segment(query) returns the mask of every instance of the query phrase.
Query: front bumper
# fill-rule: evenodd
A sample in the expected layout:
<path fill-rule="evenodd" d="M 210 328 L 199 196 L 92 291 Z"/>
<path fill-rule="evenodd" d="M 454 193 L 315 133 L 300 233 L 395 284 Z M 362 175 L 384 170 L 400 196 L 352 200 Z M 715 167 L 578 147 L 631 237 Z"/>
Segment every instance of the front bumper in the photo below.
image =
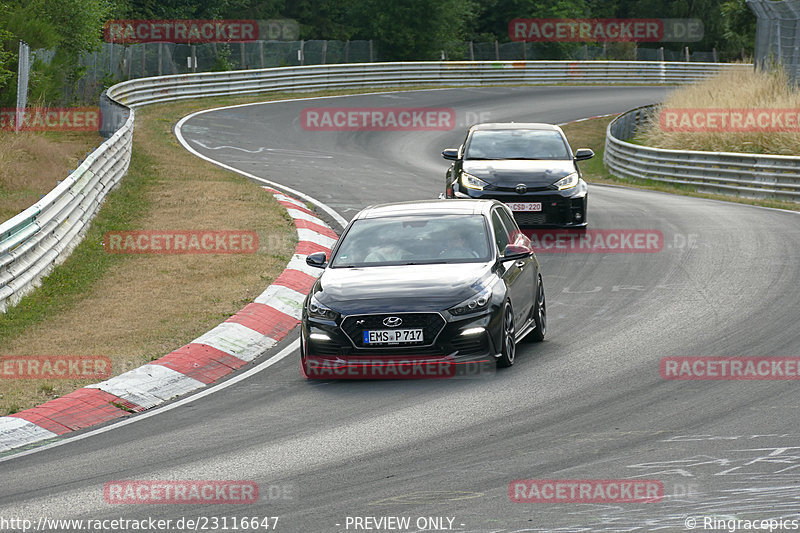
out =
<path fill-rule="evenodd" d="M 504 203 L 517 202 L 540 202 L 542 206 L 542 212 L 514 212 L 515 219 L 520 227 L 547 227 L 578 228 L 587 227 L 588 187 L 582 179 L 576 187 L 559 191 L 555 190 L 533 191 L 523 194 L 494 190 L 482 190 L 468 189 L 455 184 L 453 190 L 453 198 L 495 199 Z"/>
<path fill-rule="evenodd" d="M 439 330 L 420 345 L 360 346 L 348 334 L 342 326 L 343 318 L 338 324 L 306 318 L 302 321 L 301 340 L 301 367 L 304 377 L 315 379 L 412 379 L 468 377 L 480 377 L 494 373 L 499 346 L 499 325 L 494 312 L 488 312 L 481 315 L 459 319 L 446 320 Z M 482 332 L 463 336 L 462 332 L 471 328 L 485 328 Z M 353 336 L 361 333 L 350 331 Z"/>

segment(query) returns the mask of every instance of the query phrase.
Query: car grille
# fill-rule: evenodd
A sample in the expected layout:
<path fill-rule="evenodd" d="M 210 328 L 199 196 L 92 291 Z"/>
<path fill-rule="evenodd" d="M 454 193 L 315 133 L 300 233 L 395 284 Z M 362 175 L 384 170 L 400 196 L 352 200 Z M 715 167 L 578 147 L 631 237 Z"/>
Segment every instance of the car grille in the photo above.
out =
<path fill-rule="evenodd" d="M 340 347 L 336 344 L 328 342 L 323 342 L 309 341 L 309 353 L 314 355 L 327 356 L 338 356 L 342 355 L 342 351 Z"/>
<path fill-rule="evenodd" d="M 529 186 L 526 190 L 526 192 L 530 192 L 553 191 L 553 187 L 547 185 L 538 187 L 534 186 Z M 505 187 L 495 186 L 492 190 L 503 192 L 516 192 L 516 186 L 512 187 Z"/>
<path fill-rule="evenodd" d="M 485 334 L 480 335 L 455 338 L 452 342 L 453 347 L 457 350 L 460 356 L 485 353 L 488 348 Z"/>
<path fill-rule="evenodd" d="M 514 216 L 519 226 L 534 225 L 542 225 L 548 223 L 548 218 L 547 214 L 543 213 L 523 212 L 515 212 Z"/>
<path fill-rule="evenodd" d="M 439 313 L 396 313 L 394 314 L 364 315 L 355 315 L 346 317 L 342 323 L 342 329 L 357 348 L 394 349 L 401 347 L 421 347 L 431 345 L 446 323 Z M 362 330 L 393 329 L 383 325 L 383 320 L 388 317 L 399 317 L 403 320 L 402 325 L 397 327 L 402 329 L 423 328 L 423 343 L 418 343 L 387 345 L 364 345 Z"/>

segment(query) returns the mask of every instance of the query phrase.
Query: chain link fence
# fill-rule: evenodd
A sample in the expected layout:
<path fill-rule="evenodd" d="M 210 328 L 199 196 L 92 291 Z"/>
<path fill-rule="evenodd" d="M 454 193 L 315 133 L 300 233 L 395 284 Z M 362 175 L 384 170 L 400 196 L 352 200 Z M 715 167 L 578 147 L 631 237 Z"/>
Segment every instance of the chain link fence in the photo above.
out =
<path fill-rule="evenodd" d="M 652 48 L 639 47 L 634 43 L 609 43 L 596 45 L 564 43 L 519 42 L 497 43 L 477 43 L 469 42 L 464 45 L 465 51 L 456 46 L 458 57 L 448 57 L 444 59 L 452 59 L 482 61 L 491 60 L 591 60 L 653 61 L 718 62 L 716 51 L 692 51 L 687 48 L 678 51 L 666 49 L 664 47 Z"/>
<path fill-rule="evenodd" d="M 324 64 L 359 63 L 386 61 L 385 57 L 374 42 L 369 40 L 337 41 L 328 40 L 274 41 L 190 44 L 158 43 L 145 43 L 125 45 L 106 43 L 97 51 L 84 55 L 80 61 L 86 72 L 74 88 L 64 88 L 68 99 L 75 101 L 94 102 L 103 89 L 121 81 L 144 77 L 201 72 Z M 604 45 L 593 45 L 569 43 L 478 42 L 464 42 L 449 47 L 449 53 L 442 52 L 443 60 L 501 61 L 566 59 L 573 60 L 673 61 L 717 62 L 717 52 L 691 51 L 687 48 L 677 51 L 660 48 L 640 48 L 634 43 L 608 43 Z M 38 50 L 35 58 L 40 61 L 49 62 L 55 53 L 45 50 Z"/>
<path fill-rule="evenodd" d="M 87 101 L 95 99 L 102 89 L 118 82 L 137 78 L 198 72 L 256 69 L 274 67 L 340 63 L 363 63 L 383 60 L 372 41 L 337 41 L 312 40 L 308 41 L 265 41 L 191 44 L 159 43 L 145 43 L 126 45 L 104 43 L 100 50 L 83 56 L 80 62 L 87 71 L 77 86 L 77 99 Z M 38 57 L 46 60 L 46 55 Z"/>
<path fill-rule="evenodd" d="M 755 65 L 760 68 L 768 68 L 774 64 L 782 65 L 792 80 L 796 83 L 800 83 L 800 0 L 747 0 L 747 3 L 757 16 L 757 23 L 755 47 Z"/>

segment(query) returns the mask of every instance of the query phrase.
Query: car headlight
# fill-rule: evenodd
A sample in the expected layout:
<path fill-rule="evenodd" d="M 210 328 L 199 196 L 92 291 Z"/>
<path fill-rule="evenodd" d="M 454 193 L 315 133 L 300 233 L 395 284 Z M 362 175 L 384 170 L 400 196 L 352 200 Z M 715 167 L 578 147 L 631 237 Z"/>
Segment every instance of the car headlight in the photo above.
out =
<path fill-rule="evenodd" d="M 309 317 L 314 318 L 335 321 L 338 315 L 338 313 L 332 310 L 318 301 L 316 295 L 312 295 L 307 308 Z"/>
<path fill-rule="evenodd" d="M 553 186 L 559 190 L 569 189 L 574 187 L 578 184 L 579 178 L 577 173 L 573 173 L 553 183 Z"/>
<path fill-rule="evenodd" d="M 462 171 L 461 178 L 461 182 L 463 186 L 469 189 L 482 190 L 490 184 L 486 182 L 477 177 Z"/>
<path fill-rule="evenodd" d="M 485 310 L 490 305 L 492 294 L 492 287 L 486 287 L 476 295 L 453 307 L 448 310 L 451 314 L 457 316 L 471 314 Z"/>

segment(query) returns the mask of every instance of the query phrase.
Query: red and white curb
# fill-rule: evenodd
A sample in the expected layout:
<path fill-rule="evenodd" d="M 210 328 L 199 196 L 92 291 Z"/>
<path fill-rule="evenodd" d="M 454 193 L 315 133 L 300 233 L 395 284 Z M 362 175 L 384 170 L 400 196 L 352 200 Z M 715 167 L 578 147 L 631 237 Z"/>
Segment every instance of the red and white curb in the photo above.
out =
<path fill-rule="evenodd" d="M 219 325 L 188 344 L 152 362 L 102 382 L 88 386 L 38 406 L 0 418 L 0 452 L 7 451 L 148 409 L 181 395 L 209 385 L 251 361 L 279 342 L 300 322 L 302 301 L 321 271 L 307 266 L 305 259 L 308 254 L 319 251 L 329 252 L 339 236 L 300 201 L 270 187 L 264 187 L 285 207 L 295 223 L 299 241 L 292 258 L 285 269 L 268 288 L 251 303 Z"/>

